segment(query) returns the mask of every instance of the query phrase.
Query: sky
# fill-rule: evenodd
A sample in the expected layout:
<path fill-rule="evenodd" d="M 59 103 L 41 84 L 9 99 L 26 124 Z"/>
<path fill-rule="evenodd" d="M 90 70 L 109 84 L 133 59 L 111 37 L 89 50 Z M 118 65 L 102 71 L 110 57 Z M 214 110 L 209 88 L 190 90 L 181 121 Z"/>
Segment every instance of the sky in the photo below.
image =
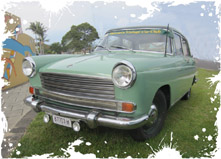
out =
<path fill-rule="evenodd" d="M 191 51 L 195 58 L 213 61 L 219 56 L 219 51 L 217 47 L 219 43 L 218 32 L 218 19 L 216 13 L 215 14 L 216 8 L 213 2 L 196 2 L 185 5 L 172 6 L 171 3 L 157 2 L 152 3 L 154 10 L 148 9 L 148 8 L 136 5 L 130 5 L 125 1 L 106 2 L 102 1 L 95 2 L 93 3 L 85 1 L 77 1 L 66 4 L 62 3 L 59 5 L 64 5 L 64 7 L 56 12 L 52 12 L 50 11 L 57 8 L 48 9 L 43 7 L 42 2 L 35 1 L 25 2 L 10 2 L 11 6 L 7 10 L 7 11 L 20 17 L 22 22 L 23 32 L 28 34 L 34 36 L 30 31 L 26 30 L 30 22 L 38 21 L 44 24 L 48 28 L 47 37 L 49 40 L 48 44 L 55 42 L 60 42 L 65 33 L 69 31 L 72 25 L 78 25 L 82 23 L 87 22 L 96 28 L 101 38 L 102 38 L 107 30 L 119 27 L 151 25 L 165 25 L 169 24 L 170 26 L 175 28 L 185 35 L 189 42 Z M 148 13 L 152 13 L 152 16 L 148 16 Z"/>

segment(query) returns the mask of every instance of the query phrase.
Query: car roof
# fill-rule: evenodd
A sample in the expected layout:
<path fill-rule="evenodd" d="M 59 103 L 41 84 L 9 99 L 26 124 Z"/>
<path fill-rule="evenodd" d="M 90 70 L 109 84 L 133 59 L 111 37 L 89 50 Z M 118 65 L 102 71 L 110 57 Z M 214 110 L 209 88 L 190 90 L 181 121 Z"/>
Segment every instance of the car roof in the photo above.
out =
<path fill-rule="evenodd" d="M 134 26 L 130 27 L 126 27 L 118 28 L 111 29 L 106 32 L 106 34 L 111 32 L 120 31 L 127 30 L 142 29 L 167 29 L 167 26 Z M 170 32 L 171 31 L 175 31 L 176 32 L 185 38 L 185 36 L 177 30 L 175 28 L 171 27 L 169 27 Z"/>

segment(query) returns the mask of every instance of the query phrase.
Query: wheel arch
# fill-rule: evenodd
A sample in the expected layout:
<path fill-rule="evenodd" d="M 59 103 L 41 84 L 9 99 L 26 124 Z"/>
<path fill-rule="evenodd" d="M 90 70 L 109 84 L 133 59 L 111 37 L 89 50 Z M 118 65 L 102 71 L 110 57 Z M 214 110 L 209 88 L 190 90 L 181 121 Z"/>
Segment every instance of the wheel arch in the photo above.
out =
<path fill-rule="evenodd" d="M 171 92 L 170 85 L 166 84 L 168 85 L 164 85 L 160 87 L 157 91 L 161 90 L 164 94 L 166 98 L 167 105 L 167 109 L 169 109 L 171 104 Z"/>

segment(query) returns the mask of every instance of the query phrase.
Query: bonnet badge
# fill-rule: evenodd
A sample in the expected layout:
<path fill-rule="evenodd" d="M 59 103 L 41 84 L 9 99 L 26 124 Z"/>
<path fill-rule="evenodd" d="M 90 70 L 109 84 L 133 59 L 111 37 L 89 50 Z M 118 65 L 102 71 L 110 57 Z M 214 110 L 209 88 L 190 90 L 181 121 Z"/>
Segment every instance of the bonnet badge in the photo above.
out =
<path fill-rule="evenodd" d="M 74 64 L 71 64 L 67 65 L 67 68 L 74 66 L 72 65 Z"/>

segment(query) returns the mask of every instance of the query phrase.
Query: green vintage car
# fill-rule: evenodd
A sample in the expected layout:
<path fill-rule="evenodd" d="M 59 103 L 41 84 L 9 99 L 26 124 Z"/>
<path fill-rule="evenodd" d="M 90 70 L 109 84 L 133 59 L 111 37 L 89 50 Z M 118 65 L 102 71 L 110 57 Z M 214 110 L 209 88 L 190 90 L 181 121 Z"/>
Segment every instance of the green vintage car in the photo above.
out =
<path fill-rule="evenodd" d="M 25 58 L 22 65 L 24 74 L 29 77 L 30 84 L 31 86 L 29 90 L 32 95 L 25 99 L 25 103 L 34 108 L 36 112 L 45 111 L 44 120 L 45 124 L 51 120 L 56 124 L 73 128 L 74 131 L 79 131 L 81 122 L 85 123 L 91 128 L 102 126 L 120 129 L 128 129 L 134 139 L 139 140 L 145 140 L 158 134 L 162 128 L 165 120 L 168 109 L 181 99 L 189 99 L 192 85 L 197 81 L 195 76 L 196 70 L 194 59 L 192 58 L 187 40 L 180 32 L 172 28 L 160 26 L 142 26 L 140 27 L 132 27 L 113 29 L 107 31 L 102 41 L 96 48 L 93 53 L 85 55 L 50 55 L 29 57 Z"/>

